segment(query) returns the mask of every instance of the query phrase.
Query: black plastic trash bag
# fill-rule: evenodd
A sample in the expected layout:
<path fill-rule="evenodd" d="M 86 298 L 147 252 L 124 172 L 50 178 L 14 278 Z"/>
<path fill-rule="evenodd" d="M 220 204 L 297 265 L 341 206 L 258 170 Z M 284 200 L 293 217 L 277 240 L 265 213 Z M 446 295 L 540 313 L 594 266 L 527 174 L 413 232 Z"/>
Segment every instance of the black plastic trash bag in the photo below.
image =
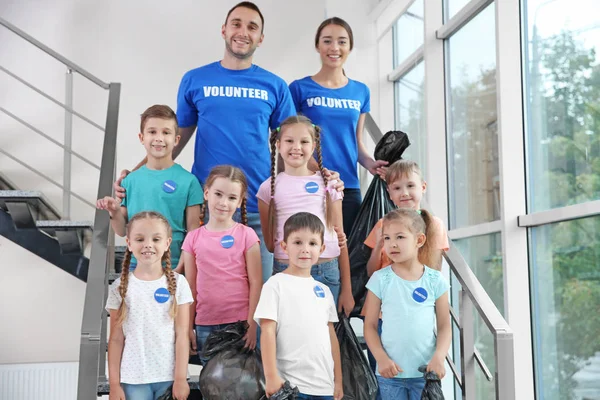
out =
<path fill-rule="evenodd" d="M 387 185 L 383 180 L 377 177 L 373 177 L 372 181 L 365 195 L 349 236 L 348 245 L 351 271 L 352 289 L 355 305 L 352 315 L 359 316 L 363 306 L 366 295 L 366 285 L 368 278 L 366 266 L 371 254 L 371 249 L 363 243 L 379 219 L 395 208 L 387 192 Z M 376 146 L 374 154 L 376 160 L 383 160 L 388 161 L 390 165 L 401 158 L 402 154 L 410 144 L 407 134 L 400 131 L 391 131 L 386 133 Z"/>
<path fill-rule="evenodd" d="M 335 324 L 336 335 L 339 343 L 342 368 L 343 387 L 344 397 L 345 400 L 374 400 L 377 398 L 378 388 L 377 380 L 370 367 L 347 317 L 343 313 L 339 313 L 339 322 Z"/>
<path fill-rule="evenodd" d="M 296 387 L 292 387 L 289 381 L 285 381 L 284 385 L 274 394 L 267 399 L 271 400 L 295 400 L 300 390 Z M 267 398 L 265 394 L 261 400 L 266 400 Z"/>
<path fill-rule="evenodd" d="M 426 372 L 426 366 L 419 367 L 419 371 L 423 373 L 426 382 L 421 396 L 421 400 L 444 400 L 444 397 L 441 384 L 441 380 L 435 372 Z"/>
<path fill-rule="evenodd" d="M 249 350 L 244 348 L 245 342 L 243 338 L 248 328 L 247 321 L 241 321 L 209 334 L 203 349 L 203 356 L 210 359 L 201 370 L 199 380 L 200 390 L 204 400 L 238 399 L 251 400 L 260 400 L 265 394 L 265 381 L 260 352 L 256 350 Z"/>
<path fill-rule="evenodd" d="M 172 386 L 170 386 L 166 391 L 166 392 L 161 395 L 157 400 L 174 400 L 172 393 Z"/>

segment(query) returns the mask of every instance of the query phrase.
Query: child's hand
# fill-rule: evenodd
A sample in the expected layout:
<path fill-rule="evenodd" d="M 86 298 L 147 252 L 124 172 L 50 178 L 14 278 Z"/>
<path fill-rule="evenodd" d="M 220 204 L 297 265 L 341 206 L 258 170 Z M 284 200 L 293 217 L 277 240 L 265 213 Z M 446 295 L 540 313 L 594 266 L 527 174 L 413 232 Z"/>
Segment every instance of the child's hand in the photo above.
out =
<path fill-rule="evenodd" d="M 97 200 L 96 206 L 97 208 L 102 210 L 106 210 L 111 214 L 117 211 L 120 205 L 120 203 L 115 199 L 109 196 L 107 196 L 102 199 Z"/>
<path fill-rule="evenodd" d="M 267 398 L 271 396 L 281 389 L 285 382 L 284 381 L 278 374 L 274 379 L 266 379 L 265 391 Z"/>
<path fill-rule="evenodd" d="M 355 303 L 351 290 L 341 290 L 340 296 L 338 302 L 338 312 L 344 311 L 348 318 L 354 307 Z"/>
<path fill-rule="evenodd" d="M 346 247 L 347 242 L 347 238 L 346 235 L 343 230 L 343 227 L 340 227 L 334 226 L 334 229 L 337 235 L 338 239 L 338 244 L 340 249 Z"/>
<path fill-rule="evenodd" d="M 197 353 L 197 343 L 196 334 L 194 330 L 195 329 L 190 329 L 189 333 L 190 347 L 190 354 L 192 355 L 196 355 Z"/>
<path fill-rule="evenodd" d="M 327 179 L 328 182 L 336 181 L 333 185 L 336 191 L 341 193 L 345 189 L 345 185 L 343 181 L 341 180 L 339 172 L 333 171 L 328 170 L 327 168 L 323 168 L 323 173 Z"/>
<path fill-rule="evenodd" d="M 245 343 L 245 347 L 251 350 L 255 349 L 257 341 L 257 325 L 255 321 L 248 321 L 249 326 L 245 336 L 244 337 Z"/>
<path fill-rule="evenodd" d="M 124 392 L 120 384 L 118 385 L 111 385 L 110 388 L 109 396 L 109 400 L 126 400 Z"/>
<path fill-rule="evenodd" d="M 128 170 L 122 170 L 119 177 L 118 177 L 116 182 L 114 182 L 113 187 L 115 194 L 117 198 L 121 199 L 125 198 L 126 194 L 125 195 L 125 190 L 121 185 L 122 180 L 131 172 Z"/>
<path fill-rule="evenodd" d="M 378 361 L 378 368 L 380 375 L 386 378 L 392 378 L 396 377 L 399 373 L 403 371 L 393 360 L 386 356 L 386 358 L 380 362 Z"/>
<path fill-rule="evenodd" d="M 435 353 L 433 357 L 427 366 L 427 370 L 425 371 L 429 372 L 432 371 L 436 373 L 440 379 L 443 379 L 446 373 L 445 367 L 444 364 L 445 360 L 444 356 L 439 356 Z"/>
<path fill-rule="evenodd" d="M 175 380 L 172 391 L 173 397 L 176 400 L 187 400 L 188 397 L 190 393 L 190 388 L 188 383 L 186 379 L 182 379 L 180 380 Z"/>
<path fill-rule="evenodd" d="M 344 395 L 343 390 L 343 386 L 342 381 L 341 379 L 334 381 L 334 400 L 340 400 L 342 399 Z"/>

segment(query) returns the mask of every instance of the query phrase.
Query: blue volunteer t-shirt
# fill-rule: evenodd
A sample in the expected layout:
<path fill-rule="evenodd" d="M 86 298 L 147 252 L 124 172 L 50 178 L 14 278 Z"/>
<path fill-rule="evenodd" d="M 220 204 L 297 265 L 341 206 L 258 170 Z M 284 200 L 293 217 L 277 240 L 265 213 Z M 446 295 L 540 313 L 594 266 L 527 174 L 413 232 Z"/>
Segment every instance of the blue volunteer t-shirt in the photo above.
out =
<path fill-rule="evenodd" d="M 418 370 L 419 366 L 428 364 L 433 356 L 436 348 L 436 339 L 434 333 L 434 328 L 436 323 L 435 312 L 435 301 L 449 290 L 449 285 L 440 272 L 425 266 L 424 274 L 418 281 L 407 281 L 401 278 L 389 266 L 374 273 L 365 287 L 381 300 L 382 322 L 382 332 L 381 339 L 383 347 L 390 358 L 405 372 L 398 373 L 397 378 L 416 378 L 424 376 Z"/>
<path fill-rule="evenodd" d="M 290 83 L 290 90 L 297 112 L 306 116 L 315 124 L 322 128 L 322 153 L 324 166 L 339 173 L 346 187 L 354 189 L 360 188 L 357 171 L 358 153 L 356 130 L 360 114 L 370 112 L 370 92 L 367 86 L 360 82 L 349 79 L 347 85 L 341 88 L 333 89 L 323 87 L 309 76 Z"/>
<path fill-rule="evenodd" d="M 167 220 L 171 226 L 172 231 L 171 256 L 172 268 L 176 267 L 180 257 L 181 249 L 186 231 L 186 225 L 185 212 L 187 207 L 202 204 L 204 199 L 202 189 L 197 178 L 178 164 L 175 164 L 169 168 L 162 170 L 151 170 L 145 165 L 129 174 L 122 182 L 122 186 L 125 190 L 126 195 L 121 205 L 127 208 L 128 220 L 141 211 L 155 211 L 161 213 Z M 131 263 L 135 263 L 133 256 Z"/>
<path fill-rule="evenodd" d="M 222 67 L 219 61 L 187 72 L 183 77 L 179 88 L 178 97 L 177 115 L 179 126 L 186 127 L 197 125 L 194 161 L 192 172 L 201 182 L 205 181 L 212 167 L 222 164 L 230 164 L 241 168 L 248 179 L 249 190 L 247 208 L 249 212 L 258 212 L 256 196 L 259 185 L 270 176 L 269 129 L 275 129 L 285 118 L 296 114 L 287 85 L 281 78 L 255 65 L 245 70 L 230 70 Z"/>

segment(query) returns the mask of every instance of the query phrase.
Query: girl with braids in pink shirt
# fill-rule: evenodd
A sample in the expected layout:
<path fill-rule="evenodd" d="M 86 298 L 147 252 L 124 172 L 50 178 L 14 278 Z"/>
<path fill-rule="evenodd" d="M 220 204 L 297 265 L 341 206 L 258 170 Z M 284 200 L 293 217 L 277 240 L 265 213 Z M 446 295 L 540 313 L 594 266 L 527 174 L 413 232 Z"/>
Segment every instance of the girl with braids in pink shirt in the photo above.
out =
<path fill-rule="evenodd" d="M 309 212 L 317 216 L 325 226 L 324 244 L 326 249 L 311 270 L 312 277 L 330 288 L 339 311 L 344 311 L 348 316 L 354 306 L 354 300 L 352 294 L 348 251 L 346 246 L 339 248 L 338 235 L 343 236 L 342 195 L 334 189 L 335 181 L 329 181 L 324 173 L 321 151 L 321 129 L 304 116 L 292 116 L 283 121 L 280 127 L 272 131 L 270 138 L 271 152 L 271 178 L 262 183 L 257 194 L 262 228 L 267 249 L 274 253 L 273 274 L 286 270 L 290 259 L 280 246 L 283 239 L 283 227 L 287 219 L 292 215 L 299 212 Z M 309 164 L 313 158 L 315 153 L 320 172 L 314 172 L 309 169 Z M 277 174 L 277 154 L 283 163 L 283 171 Z"/>

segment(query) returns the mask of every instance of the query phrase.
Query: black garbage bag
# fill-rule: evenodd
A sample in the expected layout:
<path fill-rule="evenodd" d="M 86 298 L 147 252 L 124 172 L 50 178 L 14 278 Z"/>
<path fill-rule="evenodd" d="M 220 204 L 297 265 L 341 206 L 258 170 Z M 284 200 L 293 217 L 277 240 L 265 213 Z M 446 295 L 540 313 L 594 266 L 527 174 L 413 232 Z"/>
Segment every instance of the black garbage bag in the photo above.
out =
<path fill-rule="evenodd" d="M 339 343 L 342 368 L 343 387 L 344 397 L 345 400 L 374 400 L 377 398 L 378 388 L 377 380 L 371 369 L 348 319 L 344 313 L 339 313 L 339 322 L 335 324 L 336 335 Z"/>
<path fill-rule="evenodd" d="M 267 399 L 271 400 L 295 400 L 300 390 L 296 387 L 292 387 L 289 381 L 285 381 L 284 385 L 274 394 Z M 266 400 L 267 398 L 265 394 L 261 400 Z"/>
<path fill-rule="evenodd" d="M 423 373 L 426 382 L 421 396 L 421 400 L 444 400 L 444 397 L 441 384 L 441 380 L 435 372 L 426 372 L 426 366 L 420 366 L 419 371 Z"/>
<path fill-rule="evenodd" d="M 199 380 L 200 390 L 204 400 L 238 399 L 249 400 L 260 400 L 265 394 L 265 381 L 260 352 L 258 349 L 252 350 L 245 349 L 243 338 L 248 328 L 247 321 L 241 321 L 209 334 L 203 349 L 203 356 L 210 359 L 201 370 Z"/>
<path fill-rule="evenodd" d="M 351 315 L 359 316 L 363 306 L 366 295 L 366 285 L 368 278 L 366 266 L 371 254 L 371 249 L 363 243 L 379 219 L 395 208 L 387 192 L 387 186 L 385 182 L 377 177 L 374 177 L 365 195 L 351 231 L 348 237 L 348 248 L 350 260 L 352 290 L 355 302 L 355 307 Z M 374 154 L 376 160 L 383 160 L 388 161 L 390 165 L 401 158 L 402 154 L 410 144 L 407 133 L 399 131 L 391 131 L 386 133 L 376 146 Z"/>

